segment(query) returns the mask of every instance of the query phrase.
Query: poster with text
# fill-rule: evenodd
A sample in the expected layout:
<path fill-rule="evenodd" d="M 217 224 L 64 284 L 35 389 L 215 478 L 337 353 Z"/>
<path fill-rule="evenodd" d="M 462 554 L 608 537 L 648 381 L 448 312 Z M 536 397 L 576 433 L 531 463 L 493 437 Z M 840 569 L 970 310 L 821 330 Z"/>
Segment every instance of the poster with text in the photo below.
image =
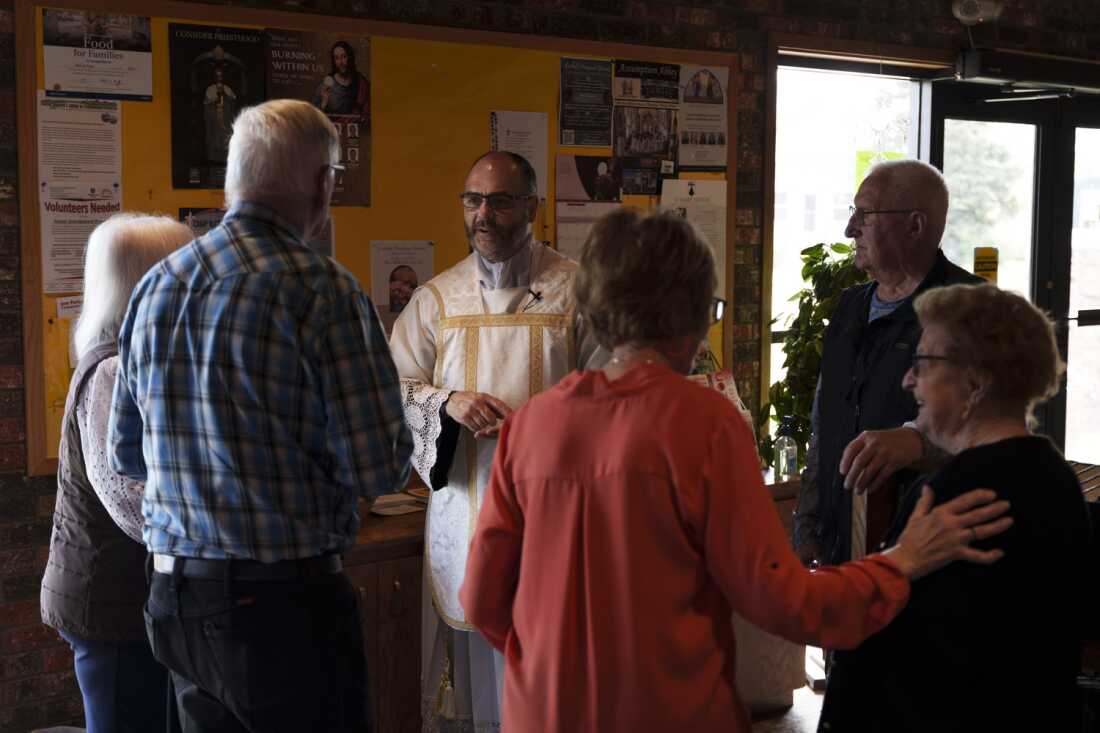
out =
<path fill-rule="evenodd" d="M 727 166 L 728 102 L 729 68 L 684 66 L 681 71 L 681 90 L 679 158 L 680 168 L 699 169 L 723 169 Z"/>
<path fill-rule="evenodd" d="M 369 206 L 371 201 L 371 49 L 369 37 L 325 33 L 268 29 L 264 32 L 265 46 L 267 95 L 269 99 L 289 98 L 310 101 L 328 116 L 340 133 L 342 171 L 337 171 L 332 204 L 336 206 Z"/>
<path fill-rule="evenodd" d="M 234 119 L 241 109 L 265 100 L 263 46 L 261 32 L 250 29 L 168 23 L 171 103 L 172 187 L 218 189 L 224 186 L 226 157 Z"/>
<path fill-rule="evenodd" d="M 588 156 L 558 155 L 556 159 L 556 198 L 560 201 L 619 201 L 622 187 L 622 172 L 619 159 L 609 156 Z"/>
<path fill-rule="evenodd" d="M 373 240 L 371 244 L 371 286 L 370 295 L 387 334 L 392 331 L 393 323 L 410 301 L 413 291 L 431 279 L 434 273 L 434 263 L 433 242 L 425 240 Z"/>
<path fill-rule="evenodd" d="M 43 46 L 44 84 L 47 96 L 137 100 L 147 101 L 152 99 L 152 52 L 149 17 L 46 8 L 43 12 Z"/>
<path fill-rule="evenodd" d="M 579 261 L 586 241 L 595 223 L 604 216 L 620 208 L 622 204 L 609 202 L 559 201 L 556 204 L 556 248 L 562 254 L 575 261 Z"/>
<path fill-rule="evenodd" d="M 727 298 L 726 281 L 726 234 L 727 212 L 727 182 L 718 180 L 676 180 L 663 181 L 660 207 L 675 212 L 695 225 L 706 238 L 712 247 L 718 271 L 717 297 Z"/>
<path fill-rule="evenodd" d="M 490 149 L 494 151 L 505 151 L 517 154 L 525 158 L 536 172 L 537 194 L 540 199 L 546 199 L 546 181 L 548 174 L 548 114 L 540 112 L 501 111 L 490 111 Z"/>
<path fill-rule="evenodd" d="M 572 58 L 562 58 L 560 65 L 560 108 L 559 133 L 561 145 L 603 147 L 611 144 L 612 81 L 610 61 Z"/>
<path fill-rule="evenodd" d="M 88 237 L 93 229 L 110 216 L 121 211 L 121 123 L 119 103 L 113 100 L 89 100 L 46 97 L 41 90 L 38 97 L 38 161 L 43 280 L 43 292 L 47 294 L 82 292 L 85 251 Z"/>
<path fill-rule="evenodd" d="M 650 102 L 662 104 L 675 105 L 679 103 L 680 66 L 676 64 L 671 64 L 626 60 L 615 60 L 613 89 L 615 102 Z"/>

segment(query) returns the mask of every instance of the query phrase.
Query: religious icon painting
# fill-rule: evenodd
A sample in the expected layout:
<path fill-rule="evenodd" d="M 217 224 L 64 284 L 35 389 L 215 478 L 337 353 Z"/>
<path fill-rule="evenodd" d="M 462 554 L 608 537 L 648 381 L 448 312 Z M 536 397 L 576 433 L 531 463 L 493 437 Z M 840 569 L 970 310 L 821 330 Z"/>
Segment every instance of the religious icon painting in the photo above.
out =
<path fill-rule="evenodd" d="M 241 109 L 266 100 L 262 33 L 251 29 L 169 23 L 169 44 L 172 138 L 172 179 L 174 188 L 198 188 L 219 189 L 224 187 L 227 151 L 234 119 Z"/>

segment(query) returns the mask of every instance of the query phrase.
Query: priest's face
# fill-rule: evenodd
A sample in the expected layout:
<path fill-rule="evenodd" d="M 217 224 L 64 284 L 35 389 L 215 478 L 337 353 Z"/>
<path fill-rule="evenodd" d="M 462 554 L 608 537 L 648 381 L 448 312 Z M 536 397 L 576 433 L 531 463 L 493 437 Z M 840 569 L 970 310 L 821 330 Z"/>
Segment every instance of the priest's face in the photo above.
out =
<path fill-rule="evenodd" d="M 537 198 L 529 196 L 522 173 L 511 159 L 503 155 L 489 154 L 476 163 L 466 178 L 464 191 L 487 197 L 493 194 L 508 194 L 503 201 L 494 206 L 487 200 L 482 200 L 477 208 L 464 207 L 464 227 L 471 247 L 491 263 L 505 261 L 519 252 L 530 236 L 537 205 Z"/>

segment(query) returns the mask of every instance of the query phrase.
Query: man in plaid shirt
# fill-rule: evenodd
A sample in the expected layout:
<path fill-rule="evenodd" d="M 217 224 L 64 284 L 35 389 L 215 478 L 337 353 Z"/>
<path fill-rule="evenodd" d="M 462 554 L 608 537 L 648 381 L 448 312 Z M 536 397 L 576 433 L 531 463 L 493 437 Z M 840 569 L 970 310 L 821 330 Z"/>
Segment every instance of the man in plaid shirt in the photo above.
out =
<path fill-rule="evenodd" d="M 399 489 L 409 476 L 412 439 L 404 422 L 397 374 L 373 306 L 354 276 L 330 259 L 309 250 L 304 241 L 326 224 L 340 153 L 337 132 L 325 116 L 306 102 L 277 100 L 243 111 L 236 120 L 229 150 L 225 193 L 229 211 L 220 225 L 154 266 L 136 287 L 119 334 L 119 369 L 109 427 L 110 463 L 120 473 L 146 482 L 143 537 L 152 555 L 153 571 L 145 621 L 155 656 L 172 671 L 184 731 L 367 731 L 365 664 L 356 594 L 341 570 L 339 553 L 352 545 L 360 522 L 356 501 Z"/>

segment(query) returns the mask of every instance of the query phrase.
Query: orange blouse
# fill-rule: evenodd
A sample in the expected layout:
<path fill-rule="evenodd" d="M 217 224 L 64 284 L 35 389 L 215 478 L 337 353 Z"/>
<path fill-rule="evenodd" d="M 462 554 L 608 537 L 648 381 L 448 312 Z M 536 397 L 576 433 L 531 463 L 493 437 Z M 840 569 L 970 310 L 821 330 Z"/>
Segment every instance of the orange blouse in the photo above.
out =
<path fill-rule="evenodd" d="M 502 428 L 491 479 L 472 543 L 460 598 L 469 619 L 505 657 L 503 729 L 507 731 L 750 731 L 749 719 L 736 693 L 731 607 L 765 630 L 792 640 L 838 648 L 852 647 L 893 619 L 908 599 L 909 583 L 893 563 L 881 556 L 811 573 L 802 567 L 790 547 L 770 496 L 763 485 L 751 432 L 731 404 L 715 392 L 691 383 L 660 364 L 642 364 L 612 383 L 600 372 L 575 372 L 513 414 Z"/>

